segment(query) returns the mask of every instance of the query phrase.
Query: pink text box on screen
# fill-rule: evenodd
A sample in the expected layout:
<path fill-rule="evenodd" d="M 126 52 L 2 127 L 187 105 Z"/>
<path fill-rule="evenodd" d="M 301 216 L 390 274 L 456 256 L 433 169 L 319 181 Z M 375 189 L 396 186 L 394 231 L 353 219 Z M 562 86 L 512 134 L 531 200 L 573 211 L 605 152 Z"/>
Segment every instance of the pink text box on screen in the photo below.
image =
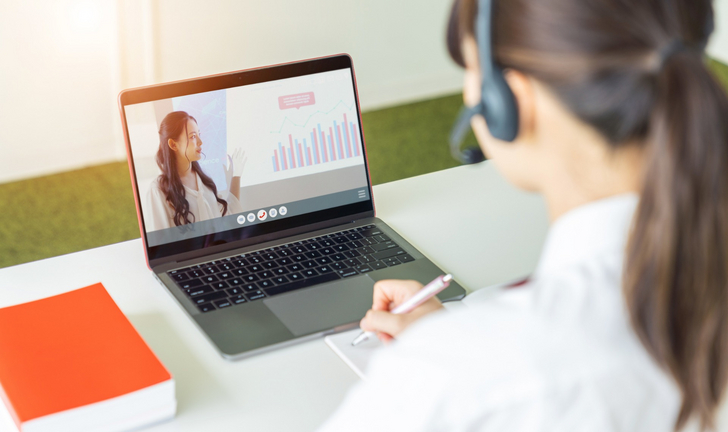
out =
<path fill-rule="evenodd" d="M 308 92 L 304 93 L 301 93 L 289 95 L 286 95 L 278 97 L 279 107 L 282 110 L 294 108 L 299 108 L 303 106 L 314 105 L 315 103 L 315 97 L 313 92 Z"/>

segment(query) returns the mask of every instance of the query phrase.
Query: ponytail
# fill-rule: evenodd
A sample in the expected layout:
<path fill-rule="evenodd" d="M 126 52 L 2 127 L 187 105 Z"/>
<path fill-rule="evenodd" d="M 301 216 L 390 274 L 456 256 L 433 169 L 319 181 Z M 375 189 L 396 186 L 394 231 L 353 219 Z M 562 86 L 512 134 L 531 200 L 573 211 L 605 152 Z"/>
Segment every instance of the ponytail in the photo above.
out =
<path fill-rule="evenodd" d="M 626 255 L 624 278 L 625 297 L 633 325 L 642 342 L 658 362 L 672 375 L 681 391 L 683 399 L 676 426 L 680 430 L 694 413 L 704 427 L 713 427 L 714 414 L 724 393 L 728 376 L 728 127 L 728 98 L 696 53 L 685 49 L 667 59 L 657 78 L 656 103 L 649 124 L 648 148 L 649 160 L 640 201 Z"/>

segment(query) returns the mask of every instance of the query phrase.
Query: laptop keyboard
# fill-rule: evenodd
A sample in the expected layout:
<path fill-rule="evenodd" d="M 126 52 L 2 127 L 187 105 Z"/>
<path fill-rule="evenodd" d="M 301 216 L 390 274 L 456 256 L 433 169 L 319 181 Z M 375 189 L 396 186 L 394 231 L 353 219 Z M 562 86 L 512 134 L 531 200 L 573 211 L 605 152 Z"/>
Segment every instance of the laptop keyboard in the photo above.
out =
<path fill-rule="evenodd" d="M 197 306 L 201 312 L 207 312 L 249 302 L 299 289 L 413 261 L 411 256 L 374 225 L 365 226 L 256 251 L 170 271 L 167 273 Z"/>

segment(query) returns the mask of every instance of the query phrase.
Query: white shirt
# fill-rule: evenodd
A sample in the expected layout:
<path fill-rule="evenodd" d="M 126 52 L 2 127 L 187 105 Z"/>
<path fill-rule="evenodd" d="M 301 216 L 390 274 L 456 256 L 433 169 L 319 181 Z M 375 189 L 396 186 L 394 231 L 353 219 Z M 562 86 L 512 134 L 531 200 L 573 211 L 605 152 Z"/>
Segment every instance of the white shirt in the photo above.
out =
<path fill-rule="evenodd" d="M 158 177 L 152 183 L 146 198 L 145 217 L 146 230 L 151 231 L 175 227 L 174 216 L 175 212 L 171 204 L 167 201 L 165 193 L 160 189 Z M 197 191 L 184 185 L 185 196 L 189 204 L 189 209 L 194 218 L 190 217 L 194 222 L 198 222 L 223 216 L 223 206 L 216 199 L 212 190 L 203 184 L 196 172 Z M 239 213 L 243 211 L 242 206 L 238 199 L 229 192 L 223 193 L 218 192 L 217 196 L 227 201 L 228 205 L 226 215 Z"/>
<path fill-rule="evenodd" d="M 468 307 L 437 313 L 414 324 L 372 359 L 365 381 L 359 383 L 350 391 L 337 411 L 322 427 L 321 431 L 484 431 L 512 432 L 531 431 L 626 432 L 631 431 L 672 432 L 680 405 L 680 392 L 667 373 L 660 369 L 640 342 L 631 326 L 621 290 L 622 261 L 630 224 L 639 198 L 630 194 L 605 199 L 574 209 L 558 219 L 550 229 L 538 267 L 525 286 L 505 290 L 493 299 L 477 301 L 477 295 L 468 296 Z"/>

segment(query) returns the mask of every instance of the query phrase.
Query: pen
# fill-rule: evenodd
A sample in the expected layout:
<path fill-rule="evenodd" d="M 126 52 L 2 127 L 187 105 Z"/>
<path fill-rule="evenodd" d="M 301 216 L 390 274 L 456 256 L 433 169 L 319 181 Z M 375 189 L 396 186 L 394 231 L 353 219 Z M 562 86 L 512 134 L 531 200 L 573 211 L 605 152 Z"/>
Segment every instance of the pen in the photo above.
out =
<path fill-rule="evenodd" d="M 450 281 L 454 278 L 451 274 L 439 276 L 425 286 L 414 295 L 391 311 L 394 314 L 399 314 L 408 313 L 423 303 L 449 286 Z M 352 346 L 355 346 L 375 335 L 375 332 L 371 332 L 363 332 L 352 341 Z"/>

